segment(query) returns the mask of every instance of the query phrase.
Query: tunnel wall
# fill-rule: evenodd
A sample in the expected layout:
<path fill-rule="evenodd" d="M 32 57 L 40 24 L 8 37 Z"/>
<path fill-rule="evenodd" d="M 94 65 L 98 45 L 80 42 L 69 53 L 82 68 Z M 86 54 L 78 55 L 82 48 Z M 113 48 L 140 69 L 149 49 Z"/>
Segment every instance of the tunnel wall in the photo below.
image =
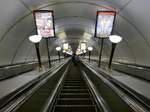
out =
<path fill-rule="evenodd" d="M 95 27 L 96 11 L 102 8 L 99 6 L 105 6 L 114 7 L 117 12 L 116 23 L 115 28 L 113 34 L 117 34 L 123 37 L 123 41 L 117 45 L 117 48 L 115 52 L 114 60 L 127 63 L 131 63 L 149 66 L 150 62 L 149 58 L 150 56 L 150 37 L 149 39 L 150 31 L 149 33 L 150 25 L 149 19 L 150 17 L 149 7 L 150 1 L 146 0 L 139 1 L 133 0 L 117 0 L 113 1 L 109 0 L 105 1 L 93 1 L 87 0 L 86 2 L 83 0 L 78 0 L 81 2 L 77 2 L 77 0 L 71 1 L 68 0 L 60 2 L 58 1 L 55 2 L 50 0 L 51 1 L 43 0 L 44 1 L 36 0 L 14 0 L 12 1 L 8 0 L 2 1 L 0 1 L 0 12 L 1 16 L 0 23 L 0 65 L 11 64 L 19 62 L 31 61 L 36 59 L 36 55 L 34 45 L 27 40 L 29 36 L 36 33 L 35 28 L 34 22 L 32 14 L 32 10 L 39 9 L 37 8 L 44 9 L 49 9 L 54 10 L 55 18 L 56 23 L 55 24 L 57 28 L 56 33 L 62 30 L 65 30 L 66 26 L 69 29 L 75 27 L 74 21 L 79 24 L 79 27 L 85 31 L 93 35 L 93 28 L 90 33 L 91 28 Z M 108 39 L 105 43 L 104 52 L 103 56 L 109 58 L 111 48 L 111 44 Z M 46 47 L 43 41 L 40 43 L 41 49 L 41 54 L 44 60 L 46 57 L 46 51 L 42 49 Z M 97 40 L 98 39 L 94 39 L 95 43 L 97 43 L 92 45 L 99 51 Z M 53 39 L 51 42 L 52 49 L 54 49 L 55 43 Z M 54 55 L 54 50 L 50 53 Z M 103 7 L 104 10 L 109 8 Z M 93 27 L 88 27 L 87 25 L 91 26 Z"/>

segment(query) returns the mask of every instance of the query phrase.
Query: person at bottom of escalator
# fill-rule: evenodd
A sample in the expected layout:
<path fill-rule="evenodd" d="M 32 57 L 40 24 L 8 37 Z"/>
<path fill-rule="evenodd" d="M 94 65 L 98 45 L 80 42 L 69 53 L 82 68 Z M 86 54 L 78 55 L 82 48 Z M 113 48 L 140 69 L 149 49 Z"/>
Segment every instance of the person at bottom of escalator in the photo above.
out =
<path fill-rule="evenodd" d="M 79 61 L 79 57 L 74 53 L 72 57 L 72 61 L 75 66 L 77 65 Z"/>

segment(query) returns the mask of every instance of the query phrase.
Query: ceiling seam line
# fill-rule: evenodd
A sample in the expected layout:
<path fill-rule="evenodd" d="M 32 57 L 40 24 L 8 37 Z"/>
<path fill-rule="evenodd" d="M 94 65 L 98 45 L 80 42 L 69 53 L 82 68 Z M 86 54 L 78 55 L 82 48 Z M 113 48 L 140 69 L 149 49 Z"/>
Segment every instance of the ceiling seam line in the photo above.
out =
<path fill-rule="evenodd" d="M 19 0 L 25 8 L 29 10 L 31 13 L 32 11 L 27 4 L 24 4 L 26 3 L 22 0 Z"/>
<path fill-rule="evenodd" d="M 115 8 L 110 6 L 111 7 L 104 6 L 106 5 L 101 5 L 94 3 L 85 2 L 81 1 L 65 1 L 61 2 L 49 3 L 49 4 L 38 8 L 38 9 L 42 9 L 48 7 L 48 6 L 52 6 L 62 4 L 71 3 L 75 3 L 79 4 L 79 3 L 92 5 L 100 7 L 108 10 L 108 9 L 111 10 L 116 11 L 116 9 Z"/>
<path fill-rule="evenodd" d="M 145 36 L 137 26 L 128 19 L 122 15 L 119 14 L 119 16 L 126 20 L 130 25 L 134 27 L 136 31 L 140 34 L 142 38 L 150 49 L 150 44 L 145 37 Z"/>
<path fill-rule="evenodd" d="M 21 21 L 25 18 L 31 14 L 31 12 L 26 15 L 22 17 L 15 22 L 13 22 L 15 23 L 11 25 L 8 29 L 3 35 L 0 40 L 0 44 L 1 42 L 5 37 L 7 34 L 8 33 Z"/>
<path fill-rule="evenodd" d="M 118 14 L 119 13 L 127 7 L 133 0 L 130 0 L 126 3 L 124 3 L 126 4 L 119 8 L 121 9 L 118 10 Z"/>

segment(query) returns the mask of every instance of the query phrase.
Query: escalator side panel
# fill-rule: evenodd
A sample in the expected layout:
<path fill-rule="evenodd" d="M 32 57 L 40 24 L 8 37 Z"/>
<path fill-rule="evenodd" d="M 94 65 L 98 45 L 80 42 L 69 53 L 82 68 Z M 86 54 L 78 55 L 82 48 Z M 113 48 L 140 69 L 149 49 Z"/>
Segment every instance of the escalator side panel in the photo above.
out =
<path fill-rule="evenodd" d="M 109 106 L 112 112 L 134 112 L 130 107 L 130 106 L 125 103 L 113 90 L 102 81 L 95 75 L 94 74 L 94 73 L 87 68 L 83 65 L 82 64 L 82 68 L 83 68 L 85 72 L 88 76 L 90 79 L 94 84 L 98 91 L 107 103 Z"/>
<path fill-rule="evenodd" d="M 44 84 L 34 93 L 33 94 L 30 98 L 19 107 L 15 112 L 41 112 L 41 109 L 43 109 L 43 105 L 48 98 L 52 93 L 52 92 L 54 89 L 56 85 L 56 84 L 59 80 L 63 73 L 66 68 L 67 65 L 64 66 L 54 75 Z"/>

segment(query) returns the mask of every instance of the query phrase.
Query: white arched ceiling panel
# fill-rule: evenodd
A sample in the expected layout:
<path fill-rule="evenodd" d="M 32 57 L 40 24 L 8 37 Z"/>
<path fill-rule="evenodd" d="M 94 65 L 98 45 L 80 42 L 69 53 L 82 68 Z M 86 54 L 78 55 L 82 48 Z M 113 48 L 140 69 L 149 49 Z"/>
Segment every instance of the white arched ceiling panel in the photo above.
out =
<path fill-rule="evenodd" d="M 137 64 L 150 64 L 150 60 L 149 62 L 148 60 L 150 56 L 149 48 L 147 44 L 143 38 L 141 36 L 137 30 L 129 23 L 122 18 L 121 17 L 117 17 L 116 22 L 116 24 L 115 31 L 119 32 L 120 36 L 122 36 L 126 41 L 132 53 L 135 58 L 135 60 Z"/>
<path fill-rule="evenodd" d="M 30 9 L 37 8 L 41 8 L 49 6 L 55 6 L 61 4 L 68 4 L 72 3 L 77 4 L 75 3 L 82 4 L 87 4 L 92 5 L 98 7 L 105 7 L 109 9 L 115 9 L 109 6 L 109 5 L 116 6 L 116 5 L 121 7 L 122 6 L 128 1 L 124 0 L 113 0 L 115 1 L 107 0 L 91 0 L 93 1 L 89 0 L 84 1 L 86 0 L 56 0 L 58 1 L 54 0 L 37 0 L 39 1 L 35 0 L 23 0 L 24 3 L 27 4 Z"/>
<path fill-rule="evenodd" d="M 26 53 L 25 60 L 23 60 L 23 62 L 34 61 L 36 57 L 37 60 L 36 50 L 34 44 L 31 44 L 31 47 L 27 54 Z"/>
<path fill-rule="evenodd" d="M 95 28 L 95 19 L 92 20 L 87 18 L 77 16 L 75 17 L 73 16 L 72 18 L 71 16 L 69 17 L 58 18 L 55 20 L 56 26 L 55 24 L 56 32 L 62 31 L 61 30 L 65 31 L 64 30 L 69 28 L 74 27 L 74 25 L 82 28 L 86 31 L 84 32 L 88 32 L 93 34 L 95 32 L 93 31 Z"/>
<path fill-rule="evenodd" d="M 150 35 L 149 28 L 150 25 L 149 20 L 150 16 L 149 11 L 148 0 L 137 0 L 139 1 L 131 0 L 90 0 L 52 0 L 15 0 L 11 1 L 7 0 L 0 1 L 0 11 L 1 15 L 0 26 L 0 52 L 1 50 L 0 58 L 1 64 L 8 64 L 12 62 L 21 62 L 21 60 L 33 60 L 36 56 L 34 47 L 27 41 L 23 42 L 24 39 L 29 36 L 29 35 L 34 28 L 34 24 L 32 15 L 28 16 L 30 14 L 31 10 L 39 8 L 44 9 L 49 9 L 54 10 L 54 14 L 56 19 L 56 23 L 55 24 L 59 31 L 68 31 L 68 29 L 72 29 L 68 32 L 76 31 L 80 31 L 90 33 L 92 34 L 95 21 L 96 13 L 97 10 L 101 10 L 103 5 L 108 6 L 108 7 L 112 6 L 118 11 L 120 16 L 117 17 L 116 22 L 117 23 L 115 31 L 120 33 L 119 35 L 123 36 L 126 42 L 120 43 L 117 48 L 115 57 L 123 60 L 130 61 L 134 59 L 137 64 L 143 64 L 147 65 L 150 64 L 149 58 L 150 56 L 150 49 L 149 40 L 150 42 L 149 35 Z M 105 46 L 104 56 L 109 57 L 110 51 L 111 46 L 107 41 Z M 27 48 L 28 49 L 31 45 L 31 51 L 22 52 Z M 42 53 L 43 58 L 46 54 L 46 51 L 44 49 Z M 72 39 L 74 33 L 70 33 L 69 37 Z M 45 47 L 43 46 L 44 42 L 40 44 L 43 50 Z M 52 50 L 56 43 L 53 43 L 51 49 Z M 82 35 L 77 35 L 81 40 Z M 99 48 L 97 45 L 95 47 Z"/>
<path fill-rule="evenodd" d="M 34 24 L 32 16 L 29 16 L 27 17 L 14 26 L 13 29 L 10 30 L 0 44 L 0 52 L 1 50 L 0 56 L 0 60 L 1 64 L 11 64 L 13 60 L 14 57 L 18 51 L 21 46 L 21 43 L 23 43 L 24 39 L 28 37 L 31 32 L 31 30 L 32 32 L 34 28 Z"/>
<path fill-rule="evenodd" d="M 150 1 L 148 0 L 132 0 L 132 2 L 131 2 L 124 8 L 120 14 L 128 20 L 129 20 L 132 25 L 133 23 L 133 25 L 138 31 L 143 39 L 145 39 L 145 43 L 149 44 L 149 48 L 150 46 L 150 39 L 149 37 L 150 33 L 149 28 L 150 24 L 149 20 L 150 16 L 150 6 L 149 8 Z"/>
<path fill-rule="evenodd" d="M 19 22 L 19 19 L 23 17 L 25 15 L 29 13 L 24 6 L 19 0 L 1 0 L 0 3 L 0 12 L 1 16 L 0 23 L 0 41 L 1 43 L 1 39 L 4 38 L 5 34 L 9 31 L 10 28 L 11 30 L 11 26 L 12 28 L 14 24 L 15 26 L 15 23 Z"/>
<path fill-rule="evenodd" d="M 14 60 L 13 58 L 12 63 L 17 63 L 25 61 L 28 56 L 30 55 L 29 52 L 34 52 L 35 53 L 33 50 L 35 50 L 35 48 L 33 49 L 34 45 L 33 47 L 34 44 L 30 42 L 29 42 L 28 38 L 29 37 L 25 38 L 25 41 L 24 39 L 17 51 L 15 55 L 14 56 Z"/>
<path fill-rule="evenodd" d="M 125 41 L 127 40 L 123 40 L 123 41 L 119 43 L 116 47 L 116 49 L 114 55 L 114 61 L 122 62 L 131 63 L 135 63 L 135 56 L 134 58 L 129 48 L 128 47 L 126 42 Z"/>

